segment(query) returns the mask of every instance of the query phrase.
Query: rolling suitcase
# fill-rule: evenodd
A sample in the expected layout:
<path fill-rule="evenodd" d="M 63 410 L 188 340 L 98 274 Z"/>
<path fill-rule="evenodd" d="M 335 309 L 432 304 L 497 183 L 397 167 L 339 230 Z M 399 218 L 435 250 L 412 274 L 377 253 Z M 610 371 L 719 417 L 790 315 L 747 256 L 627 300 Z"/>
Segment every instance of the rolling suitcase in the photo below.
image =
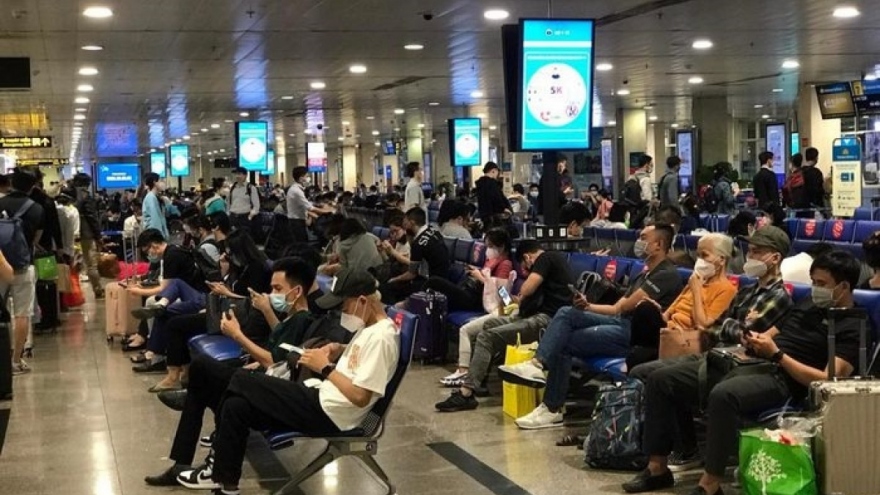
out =
<path fill-rule="evenodd" d="M 432 361 L 442 361 L 446 358 L 448 346 L 448 339 L 445 329 L 445 321 L 448 309 L 447 297 L 443 294 L 433 291 L 426 291 L 413 293 L 407 300 L 407 307 L 408 311 L 419 317 L 419 323 L 413 358 L 420 360 L 424 363 Z"/>
<path fill-rule="evenodd" d="M 38 280 L 36 283 L 36 301 L 39 306 L 41 315 L 39 323 L 34 325 L 34 329 L 40 331 L 55 330 L 61 325 L 60 316 L 60 300 L 56 281 L 50 281 Z"/>
<path fill-rule="evenodd" d="M 111 344 L 116 336 L 123 337 L 135 333 L 138 327 L 138 320 L 131 314 L 131 310 L 135 309 L 141 305 L 141 298 L 131 294 L 116 282 L 112 282 L 105 285 L 105 301 L 107 341 Z"/>
<path fill-rule="evenodd" d="M 816 466 L 821 494 L 874 495 L 880 493 L 880 470 L 876 467 L 880 454 L 880 406 L 880 380 L 865 377 L 867 365 L 867 315 L 862 308 L 841 310 L 832 309 L 829 319 L 829 363 L 833 362 L 836 350 L 835 320 L 837 316 L 857 314 L 861 319 L 858 378 L 836 380 L 834 366 L 828 366 L 828 381 L 813 382 L 810 388 L 810 398 L 822 421 L 815 440 Z"/>

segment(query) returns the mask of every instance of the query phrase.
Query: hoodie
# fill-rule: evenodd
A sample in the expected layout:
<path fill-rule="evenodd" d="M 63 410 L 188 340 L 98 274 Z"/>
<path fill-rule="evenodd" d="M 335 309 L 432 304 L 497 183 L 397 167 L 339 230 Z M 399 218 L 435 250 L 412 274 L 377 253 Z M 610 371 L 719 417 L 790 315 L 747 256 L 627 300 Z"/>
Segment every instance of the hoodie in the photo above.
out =
<path fill-rule="evenodd" d="M 481 219 L 486 220 L 496 215 L 502 214 L 505 209 L 511 209 L 510 203 L 503 194 L 502 187 L 500 182 L 488 176 L 484 176 L 479 179 L 475 183 L 479 214 Z"/>
<path fill-rule="evenodd" d="M 353 236 L 343 240 L 339 240 L 337 244 L 337 252 L 339 255 L 341 264 L 345 267 L 359 267 L 367 269 L 381 265 L 383 260 L 377 249 L 378 238 L 369 232 L 364 234 Z"/>

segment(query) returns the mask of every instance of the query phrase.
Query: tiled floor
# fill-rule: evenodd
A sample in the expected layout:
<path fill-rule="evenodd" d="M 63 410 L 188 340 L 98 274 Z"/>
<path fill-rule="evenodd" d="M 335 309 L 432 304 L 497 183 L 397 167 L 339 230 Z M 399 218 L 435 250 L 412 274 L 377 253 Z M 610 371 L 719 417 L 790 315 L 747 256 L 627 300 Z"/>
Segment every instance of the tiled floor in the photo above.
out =
<path fill-rule="evenodd" d="M 143 482 L 144 475 L 157 473 L 170 464 L 166 457 L 178 416 L 145 391 L 159 376 L 134 374 L 118 343 L 109 347 L 105 341 L 103 304 L 88 304 L 84 311 L 68 313 L 64 327 L 56 334 L 35 336 L 34 373 L 16 378 L 9 429 L 0 462 L 0 494 L 30 495 L 43 494 L 90 495 L 169 493 L 187 493 L 187 489 L 149 488 Z M 488 398 L 477 411 L 453 414 L 435 414 L 432 404 L 448 394 L 436 381 L 447 372 L 437 366 L 415 365 L 402 385 L 377 457 L 401 494 L 621 494 L 619 484 L 632 475 L 585 470 L 581 451 L 553 446 L 556 439 L 563 434 L 562 430 L 522 432 L 501 412 L 500 397 Z M 289 470 L 303 465 L 320 451 L 319 443 L 303 443 L 278 454 L 293 466 L 284 467 L 256 436 L 252 438 L 242 486 L 242 493 L 267 493 L 283 484 Z M 305 494 L 379 494 L 385 491 L 356 461 L 342 460 L 300 486 Z M 450 441 L 505 477 L 490 490 L 432 450 L 427 444 Z M 694 485 L 695 473 L 685 476 L 677 493 Z"/>

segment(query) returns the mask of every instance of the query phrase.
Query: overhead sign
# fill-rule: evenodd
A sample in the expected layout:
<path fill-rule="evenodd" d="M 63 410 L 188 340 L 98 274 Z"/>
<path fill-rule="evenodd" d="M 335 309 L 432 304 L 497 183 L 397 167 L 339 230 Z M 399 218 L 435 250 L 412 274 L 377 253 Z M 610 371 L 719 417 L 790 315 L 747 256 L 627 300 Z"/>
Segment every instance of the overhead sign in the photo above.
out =
<path fill-rule="evenodd" d="M 522 117 L 520 133 L 522 151 L 574 150 L 591 148 L 594 42 L 594 20 L 522 19 L 520 24 L 522 36 L 521 53 L 521 107 L 518 111 Z"/>
<path fill-rule="evenodd" d="M 481 164 L 481 119 L 476 118 L 449 119 L 450 148 L 452 151 L 452 163 L 453 167 L 467 166 L 477 166 Z"/>
<path fill-rule="evenodd" d="M 169 151 L 171 167 L 171 177 L 183 177 L 189 175 L 189 154 L 188 145 L 184 145 L 174 145 L 170 146 Z"/>
<path fill-rule="evenodd" d="M 34 159 L 17 159 L 15 162 L 17 166 L 64 166 L 70 164 L 70 160 L 66 158 L 38 158 Z"/>
<path fill-rule="evenodd" d="M 95 145 L 97 157 L 108 157 L 131 156 L 136 155 L 138 150 L 138 129 L 136 124 L 130 123 L 101 123 L 96 125 L 95 134 Z"/>
<path fill-rule="evenodd" d="M 159 175 L 160 178 L 165 178 L 166 176 L 167 160 L 165 152 L 158 151 L 150 153 L 150 171 Z"/>
<path fill-rule="evenodd" d="M 53 140 L 51 137 L 39 136 L 20 136 L 12 137 L 9 136 L 5 137 L 0 137 L 0 148 L 7 149 L 38 148 L 51 148 L 53 145 Z"/>
<path fill-rule="evenodd" d="M 265 172 L 267 169 L 268 141 L 268 123 L 261 121 L 252 121 L 248 122 L 239 122 L 236 124 L 237 146 L 239 162 L 239 166 L 244 168 L 249 171 L 260 172 Z"/>
<path fill-rule="evenodd" d="M 855 109 L 851 90 L 851 86 L 849 82 L 842 82 L 833 84 L 817 85 L 815 88 L 821 115 L 823 119 L 833 119 L 838 118 L 851 117 L 855 115 Z"/>
<path fill-rule="evenodd" d="M 853 216 L 856 208 L 861 206 L 862 201 L 861 146 L 859 139 L 854 137 L 847 137 L 834 140 L 832 151 L 833 162 L 832 167 L 833 171 L 832 182 L 832 213 L 834 217 L 845 216 Z M 874 171 L 876 175 L 876 163 Z"/>
<path fill-rule="evenodd" d="M 880 81 L 875 80 L 871 81 L 853 81 L 851 84 L 852 97 L 853 103 L 859 115 L 868 115 L 880 113 Z"/>

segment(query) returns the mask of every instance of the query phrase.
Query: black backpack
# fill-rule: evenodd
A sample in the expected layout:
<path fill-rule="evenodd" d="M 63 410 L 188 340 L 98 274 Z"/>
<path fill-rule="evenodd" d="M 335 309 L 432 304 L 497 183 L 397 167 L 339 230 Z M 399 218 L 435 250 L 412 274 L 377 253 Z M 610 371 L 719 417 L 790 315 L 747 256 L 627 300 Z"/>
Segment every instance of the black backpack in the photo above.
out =
<path fill-rule="evenodd" d="M 641 190 L 641 186 L 638 179 L 634 176 L 628 179 L 624 185 L 623 196 L 623 200 L 634 206 L 638 206 L 642 203 Z"/>
<path fill-rule="evenodd" d="M 193 258 L 196 268 L 203 279 L 207 282 L 222 282 L 223 278 L 219 263 L 212 258 L 199 247 L 188 249 Z M 216 242 L 212 244 L 216 246 Z"/>
<path fill-rule="evenodd" d="M 709 213 L 713 213 L 717 212 L 719 203 L 719 189 L 710 184 L 705 186 L 700 190 L 699 205 L 701 210 Z M 715 185 L 719 184 L 715 181 Z"/>

